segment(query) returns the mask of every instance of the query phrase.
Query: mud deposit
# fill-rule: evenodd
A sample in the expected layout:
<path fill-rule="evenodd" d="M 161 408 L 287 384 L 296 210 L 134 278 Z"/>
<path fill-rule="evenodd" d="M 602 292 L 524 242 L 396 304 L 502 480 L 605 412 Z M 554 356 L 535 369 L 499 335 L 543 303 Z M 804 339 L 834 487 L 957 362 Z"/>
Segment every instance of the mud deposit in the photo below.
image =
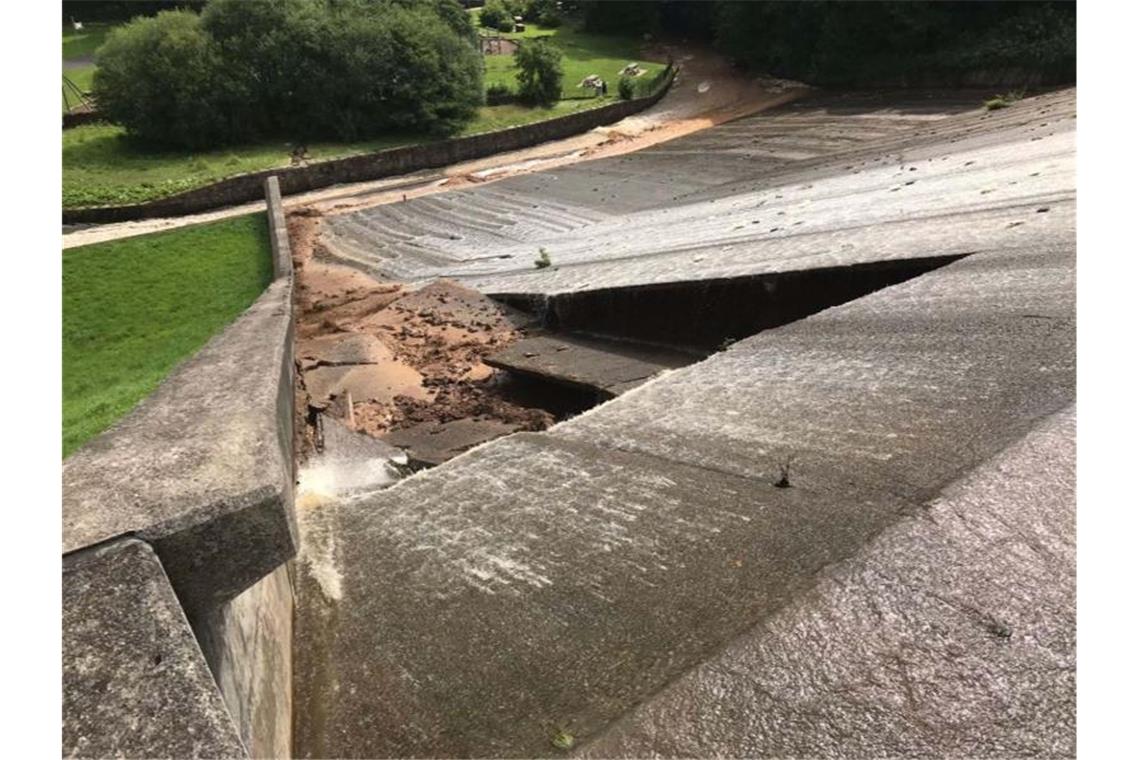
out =
<path fill-rule="evenodd" d="M 321 448 L 318 420 L 322 414 L 339 420 L 351 429 L 382 439 L 401 431 L 391 440 L 421 464 L 435 464 L 487 440 L 519 430 L 543 430 L 554 422 L 558 410 L 502 372 L 485 365 L 482 358 L 523 338 L 530 317 L 451 281 L 440 279 L 419 287 L 381 281 L 325 258 L 319 238 L 321 219 L 315 212 L 302 210 L 289 216 L 295 268 L 298 452 L 304 460 Z"/>

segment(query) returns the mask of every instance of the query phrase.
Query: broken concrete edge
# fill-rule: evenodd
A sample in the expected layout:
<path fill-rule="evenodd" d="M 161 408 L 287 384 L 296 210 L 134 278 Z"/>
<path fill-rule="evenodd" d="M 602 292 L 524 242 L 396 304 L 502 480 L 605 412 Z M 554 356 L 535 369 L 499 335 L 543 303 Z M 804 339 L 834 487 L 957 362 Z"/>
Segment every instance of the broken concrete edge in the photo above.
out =
<path fill-rule="evenodd" d="M 293 505 L 294 472 L 293 439 L 294 347 L 292 261 L 277 181 L 265 183 L 275 278 L 250 307 L 191 357 L 178 365 L 149 397 L 108 430 L 86 444 L 63 463 L 63 564 L 66 571 L 115 546 L 145 547 L 171 595 L 186 660 L 207 675 L 208 689 L 196 674 L 193 687 L 182 687 L 194 709 L 178 708 L 191 721 L 195 709 L 224 713 L 225 719 L 213 717 L 209 726 L 184 729 L 181 734 L 124 731 L 121 724 L 140 725 L 159 712 L 140 712 L 159 698 L 166 704 L 175 697 L 141 695 L 117 705 L 115 715 L 92 721 L 104 711 L 95 690 L 82 688 L 87 674 L 80 666 L 64 674 L 65 695 L 64 734 L 80 725 L 83 746 L 73 746 L 74 754 L 157 756 L 248 756 L 242 737 L 233 727 L 243 707 L 218 690 L 223 680 L 234 681 L 234 674 L 217 671 L 219 656 L 207 657 L 207 642 L 227 639 L 234 622 L 220 614 L 234 599 L 277 571 L 298 552 L 299 540 Z M 129 672 L 134 653 L 103 635 L 81 656 L 72 642 L 91 632 L 93 612 L 72 616 L 77 637 L 70 637 L 65 623 L 63 662 L 95 658 L 109 673 Z M 256 681 L 274 677 L 258 654 L 241 650 L 225 656 L 253 658 L 228 664 L 241 679 Z M 152 678 L 133 687 L 137 692 L 165 686 Z M 246 603 L 238 613 L 246 617 L 265 614 Z M 142 616 L 144 609 L 123 609 L 120 616 Z M 279 720 L 289 725 L 292 715 L 280 715 Z M 244 737 L 255 746 L 261 737 Z"/>
<path fill-rule="evenodd" d="M 264 184 L 272 254 L 274 278 L 292 275 L 292 258 L 285 215 L 281 197 L 279 180 L 276 175 L 267 177 Z"/>
<path fill-rule="evenodd" d="M 81 550 L 62 558 L 62 683 L 63 695 L 62 754 L 67 757 L 248 757 L 246 748 L 159 559 L 149 544 L 127 536 Z"/>

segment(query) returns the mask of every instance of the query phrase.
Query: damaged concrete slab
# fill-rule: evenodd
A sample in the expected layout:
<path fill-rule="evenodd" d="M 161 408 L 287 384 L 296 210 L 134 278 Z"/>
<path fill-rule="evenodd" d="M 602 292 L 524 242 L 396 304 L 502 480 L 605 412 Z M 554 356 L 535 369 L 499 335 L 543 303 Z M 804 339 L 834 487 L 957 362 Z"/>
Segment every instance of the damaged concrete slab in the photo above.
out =
<path fill-rule="evenodd" d="M 298 648 L 299 716 L 296 747 L 302 756 L 545 756 L 559 735 L 586 742 L 747 631 L 762 630 L 819 586 L 829 566 L 857 558 L 879 535 L 920 512 L 962 474 L 985 463 L 1040 422 L 1073 403 L 1073 240 L 1061 238 L 1047 248 L 980 254 L 735 345 L 708 360 L 668 374 L 542 434 L 519 434 L 491 443 L 375 495 L 319 506 L 338 580 L 336 598 L 324 593 L 316 576 L 300 575 L 299 635 L 325 646 Z M 959 690 L 932 695 L 922 710 L 958 711 Z M 1041 716 L 1069 710 L 1065 689 L 1042 695 Z M 801 723 L 803 747 L 825 748 L 829 739 Z M 985 747 L 1019 746 L 996 725 Z M 1067 729 L 1062 725 L 1046 741 L 1064 747 Z M 783 465 L 790 466 L 790 483 L 779 482 Z M 1061 558 L 1052 573 L 1068 572 Z"/>
<path fill-rule="evenodd" d="M 698 356 L 669 349 L 576 335 L 561 334 L 557 335 L 539 335 L 522 339 L 503 350 L 485 358 L 484 362 L 490 366 L 555 382 L 586 388 L 609 398 L 638 386 L 659 373 L 692 363 Z"/>
<path fill-rule="evenodd" d="M 239 735 L 182 609 L 153 550 L 146 543 L 133 539 L 122 539 L 69 555 L 63 563 L 63 755 L 67 757 L 149 757 L 159 748 L 171 757 L 248 757 Z"/>
<path fill-rule="evenodd" d="M 438 465 L 476 446 L 523 429 L 521 424 L 492 419 L 481 419 L 463 418 L 444 422 L 433 421 L 421 423 L 383 434 L 381 440 L 403 451 L 412 463 L 421 466 L 433 466 Z"/>

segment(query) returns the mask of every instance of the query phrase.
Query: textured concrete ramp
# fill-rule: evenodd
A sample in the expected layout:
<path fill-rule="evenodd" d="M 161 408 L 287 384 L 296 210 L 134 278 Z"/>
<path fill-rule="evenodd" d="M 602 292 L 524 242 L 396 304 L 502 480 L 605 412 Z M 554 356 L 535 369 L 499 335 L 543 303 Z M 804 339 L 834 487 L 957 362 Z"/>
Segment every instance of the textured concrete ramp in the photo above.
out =
<path fill-rule="evenodd" d="M 638 708 L 581 754 L 588 757 L 836 757 L 943 756 L 966 757 L 1075 757 L 1075 411 L 1071 408 L 1052 417 L 1027 436 L 955 484 L 916 515 L 887 530 L 854 559 L 827 570 L 815 589 Z"/>
<path fill-rule="evenodd" d="M 587 740 L 758 624 L 771 621 L 818 585 L 827 567 L 857 556 L 882 532 L 920 510 L 948 484 L 999 452 L 1042 419 L 1071 404 L 1074 394 L 1073 243 L 1062 238 L 1051 248 L 979 255 L 780 329 L 750 338 L 700 364 L 673 372 L 544 434 L 520 434 L 490 444 L 376 495 L 319 507 L 335 541 L 338 595 L 327 595 L 314 578 L 301 574 L 298 624 L 298 752 L 307 756 L 532 756 L 553 754 L 552 738 L 561 730 Z M 791 488 L 775 487 L 778 464 L 794 455 Z M 950 689 L 933 700 L 948 712 L 958 710 L 962 692 Z M 1048 710 L 1065 710 L 1050 696 Z"/>
<path fill-rule="evenodd" d="M 509 179 L 451 194 L 451 201 L 419 199 L 329 218 L 323 241 L 334 255 L 368 270 L 410 280 L 453 276 L 488 294 L 546 294 L 738 276 L 982 250 L 1034 242 L 1073 226 L 1075 190 L 1075 89 L 1031 98 L 992 114 L 979 108 L 983 96 L 975 92 L 971 110 L 967 98 L 939 92 L 922 101 L 915 93 L 845 97 L 823 94 L 768 112 L 712 128 L 635 153 Z M 537 271 L 532 264 L 540 247 L 548 252 L 554 266 Z"/>

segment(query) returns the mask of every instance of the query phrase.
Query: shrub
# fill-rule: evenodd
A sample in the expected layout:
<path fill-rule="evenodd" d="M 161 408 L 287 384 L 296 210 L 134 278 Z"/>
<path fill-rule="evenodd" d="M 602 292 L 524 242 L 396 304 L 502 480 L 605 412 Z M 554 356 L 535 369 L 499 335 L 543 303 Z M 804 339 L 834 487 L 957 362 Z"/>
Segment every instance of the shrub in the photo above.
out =
<path fill-rule="evenodd" d="M 1005 108 L 1020 100 L 1024 97 L 1024 90 L 1017 90 L 1008 92 L 1004 95 L 997 95 L 990 99 L 986 100 L 983 104 L 986 110 L 990 111 Z"/>
<path fill-rule="evenodd" d="M 555 28 L 561 25 L 562 20 L 558 10 L 558 4 L 556 0 L 528 0 L 522 15 L 526 21 L 533 22 L 547 28 Z"/>
<path fill-rule="evenodd" d="M 621 99 L 625 100 L 629 100 L 634 97 L 635 83 L 634 79 L 628 76 L 623 76 L 619 78 L 618 87 L 618 92 Z"/>
<path fill-rule="evenodd" d="M 185 11 L 164 11 L 153 17 L 140 17 L 112 33 L 97 54 L 93 90 L 100 109 L 110 119 L 128 126 L 131 132 L 141 137 L 198 147 L 224 141 L 232 135 L 240 118 L 230 110 L 218 106 L 246 96 L 237 82 L 224 75 L 225 68 L 218 46 L 201 27 L 195 14 Z"/>
<path fill-rule="evenodd" d="M 499 0 L 489 0 L 479 14 L 479 21 L 481 26 L 504 32 L 512 32 L 514 28 L 513 13 Z"/>
<path fill-rule="evenodd" d="M 519 98 L 524 102 L 548 106 L 558 101 L 561 96 L 563 72 L 561 62 L 561 52 L 558 47 L 542 39 L 523 40 L 514 55 L 517 72 Z"/>
<path fill-rule="evenodd" d="M 512 89 L 506 84 L 496 83 L 488 86 L 486 93 L 486 105 L 500 105 L 515 102 L 518 98 Z"/>
<path fill-rule="evenodd" d="M 249 2 L 242 0 L 211 0 L 200 17 L 188 12 L 164 12 L 151 19 L 140 19 L 113 33 L 99 55 L 95 86 L 101 109 L 137 136 L 183 146 L 202 147 L 275 136 L 291 139 L 363 139 L 400 129 L 445 134 L 456 130 L 473 117 L 482 100 L 482 63 L 469 20 L 450 12 L 446 2 L 379 3 L 368 0 Z"/>

